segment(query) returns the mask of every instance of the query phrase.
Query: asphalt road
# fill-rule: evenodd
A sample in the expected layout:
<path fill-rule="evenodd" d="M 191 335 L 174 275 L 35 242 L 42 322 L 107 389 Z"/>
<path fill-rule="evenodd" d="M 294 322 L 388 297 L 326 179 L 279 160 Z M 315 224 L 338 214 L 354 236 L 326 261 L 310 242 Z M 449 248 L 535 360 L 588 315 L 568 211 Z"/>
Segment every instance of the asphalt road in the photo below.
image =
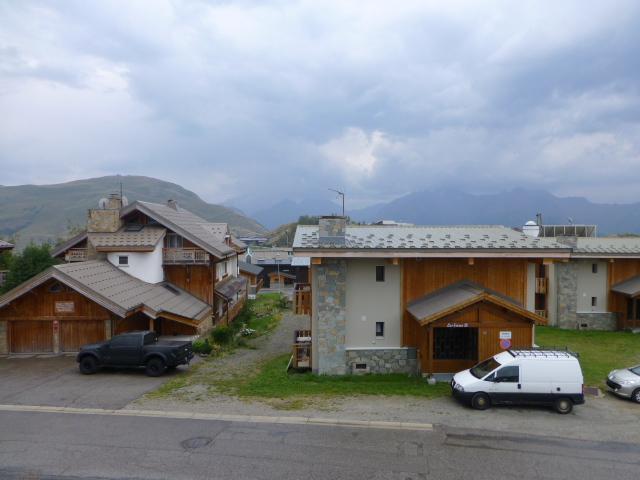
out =
<path fill-rule="evenodd" d="M 0 412 L 0 479 L 141 478 L 148 479 L 377 479 L 529 479 L 637 479 L 640 471 L 640 445 L 606 442 L 588 442 L 549 437 L 516 436 L 481 431 L 438 429 L 431 431 L 391 430 L 348 427 L 241 423 L 237 422 L 51 413 Z"/>

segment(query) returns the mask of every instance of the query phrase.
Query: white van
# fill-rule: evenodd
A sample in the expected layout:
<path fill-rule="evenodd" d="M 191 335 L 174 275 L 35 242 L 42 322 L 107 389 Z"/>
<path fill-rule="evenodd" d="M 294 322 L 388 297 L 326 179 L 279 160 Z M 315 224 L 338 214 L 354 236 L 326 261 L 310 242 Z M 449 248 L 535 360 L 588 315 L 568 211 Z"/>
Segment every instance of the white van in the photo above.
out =
<path fill-rule="evenodd" d="M 558 413 L 566 414 L 572 411 L 573 405 L 584 404 L 583 385 L 583 377 L 579 361 L 575 355 L 566 351 L 542 350 L 507 350 L 492 357 L 467 370 L 457 373 L 451 382 L 453 396 L 469 404 L 476 409 L 483 410 L 488 408 L 493 404 L 528 404 L 553 406 Z"/>

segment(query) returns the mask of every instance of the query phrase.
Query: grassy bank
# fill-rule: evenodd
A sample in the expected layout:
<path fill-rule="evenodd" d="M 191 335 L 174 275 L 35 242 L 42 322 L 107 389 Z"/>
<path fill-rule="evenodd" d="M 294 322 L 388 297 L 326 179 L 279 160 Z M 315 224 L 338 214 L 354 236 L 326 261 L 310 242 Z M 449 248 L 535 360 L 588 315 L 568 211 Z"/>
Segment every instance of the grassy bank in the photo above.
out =
<path fill-rule="evenodd" d="M 536 343 L 541 346 L 558 347 L 566 347 L 580 354 L 580 360 L 586 384 L 603 387 L 608 373 L 614 369 L 640 364 L 640 334 L 635 334 L 623 332 L 561 330 L 551 327 L 536 327 Z"/>

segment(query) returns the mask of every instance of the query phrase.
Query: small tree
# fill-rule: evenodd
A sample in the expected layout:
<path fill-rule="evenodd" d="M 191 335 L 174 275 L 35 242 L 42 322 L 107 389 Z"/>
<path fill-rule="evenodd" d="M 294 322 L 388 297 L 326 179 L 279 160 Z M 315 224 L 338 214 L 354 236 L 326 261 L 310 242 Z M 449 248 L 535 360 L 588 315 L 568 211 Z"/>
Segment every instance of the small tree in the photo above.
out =
<path fill-rule="evenodd" d="M 8 291 L 57 263 L 57 260 L 50 255 L 50 246 L 46 244 L 40 245 L 29 244 L 21 253 L 13 255 L 9 262 L 6 282 L 2 288 L 2 292 Z"/>

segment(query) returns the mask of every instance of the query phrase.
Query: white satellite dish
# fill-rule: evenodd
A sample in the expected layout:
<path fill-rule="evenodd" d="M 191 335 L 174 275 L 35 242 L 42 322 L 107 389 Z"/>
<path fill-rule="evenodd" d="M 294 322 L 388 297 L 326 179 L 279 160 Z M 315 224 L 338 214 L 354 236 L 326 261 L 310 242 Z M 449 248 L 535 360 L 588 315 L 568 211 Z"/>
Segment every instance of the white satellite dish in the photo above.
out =
<path fill-rule="evenodd" d="M 98 207 L 101 209 L 106 209 L 108 203 L 108 199 L 106 198 L 101 198 L 98 203 Z"/>
<path fill-rule="evenodd" d="M 522 229 L 523 233 L 528 236 L 534 237 L 538 237 L 540 233 L 540 227 L 536 222 L 536 221 L 531 220 L 526 222 Z"/>
<path fill-rule="evenodd" d="M 127 197 L 126 196 L 122 196 L 121 202 L 123 207 L 124 207 L 130 204 Z"/>

